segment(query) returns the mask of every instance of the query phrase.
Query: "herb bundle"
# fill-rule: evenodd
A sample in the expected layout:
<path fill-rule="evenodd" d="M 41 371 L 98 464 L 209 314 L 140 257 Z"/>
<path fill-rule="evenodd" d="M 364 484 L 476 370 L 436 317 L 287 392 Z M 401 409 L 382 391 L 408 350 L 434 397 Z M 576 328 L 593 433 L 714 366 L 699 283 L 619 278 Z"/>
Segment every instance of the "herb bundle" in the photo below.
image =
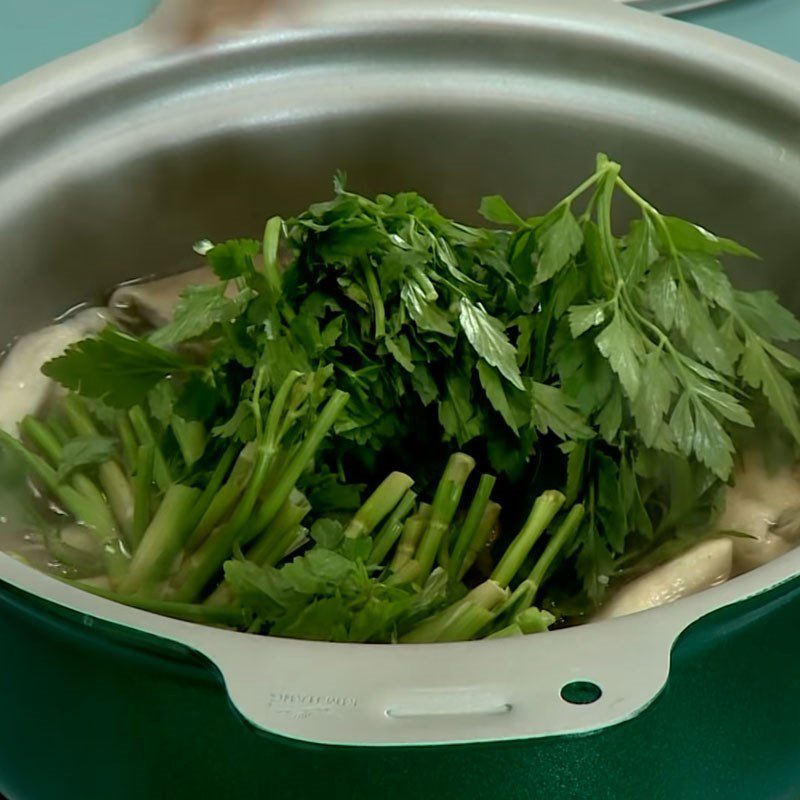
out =
<path fill-rule="evenodd" d="M 800 323 L 768 292 L 742 292 L 731 286 L 721 259 L 756 257 L 747 248 L 657 210 L 622 179 L 619 165 L 600 155 L 595 173 L 543 216 L 522 217 L 499 196 L 484 198 L 480 212 L 495 228 L 477 228 L 449 220 L 414 192 L 366 199 L 335 180 L 335 197 L 290 220 L 270 219 L 262 239 L 197 244 L 220 282 L 186 290 L 169 325 L 142 337 L 111 327 L 47 364 L 44 371 L 71 392 L 44 418 L 22 422 L 23 443 L 2 435 L 0 445 L 23 460 L 43 491 L 92 532 L 96 569 L 109 575 L 111 588 L 93 590 L 162 613 L 285 636 L 353 641 L 441 641 L 532 633 L 598 606 L 614 577 L 706 535 L 734 466 L 737 440 L 755 423 L 776 424 L 800 444 L 796 380 L 800 362 L 780 345 L 800 338 Z M 622 202 L 633 219 L 622 233 L 612 223 Z M 55 534 L 50 540 L 69 564 L 70 548 Z M 499 500 L 506 523 L 498 534 Z"/>

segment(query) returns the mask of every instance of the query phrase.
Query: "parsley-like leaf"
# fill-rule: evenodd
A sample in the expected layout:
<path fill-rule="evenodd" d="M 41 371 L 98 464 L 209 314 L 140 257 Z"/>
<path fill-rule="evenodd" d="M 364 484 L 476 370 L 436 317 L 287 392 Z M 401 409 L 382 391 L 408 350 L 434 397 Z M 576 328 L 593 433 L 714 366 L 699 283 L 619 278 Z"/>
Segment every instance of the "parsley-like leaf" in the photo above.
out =
<path fill-rule="evenodd" d="M 97 435 L 78 436 L 66 443 L 61 451 L 61 459 L 58 465 L 58 478 L 62 482 L 74 472 L 85 467 L 99 465 L 112 459 L 116 452 L 116 442 L 113 438 Z"/>
<path fill-rule="evenodd" d="M 469 382 L 463 377 L 459 375 L 449 375 L 446 379 L 446 394 L 439 406 L 439 419 L 447 435 L 462 445 L 480 435 L 482 428 L 480 418 L 475 415 L 472 395 Z"/>
<path fill-rule="evenodd" d="M 182 343 L 203 336 L 215 325 L 231 321 L 241 314 L 248 301 L 256 294 L 247 288 L 232 299 L 227 298 L 224 285 L 212 285 L 208 286 L 191 286 L 186 289 L 177 305 L 173 321 L 154 332 L 148 340 L 156 346 L 165 347 Z"/>
<path fill-rule="evenodd" d="M 395 338 L 388 336 L 383 340 L 388 350 L 402 368 L 411 373 L 415 371 L 415 365 L 413 361 L 409 342 L 405 336 L 399 336 Z"/>
<path fill-rule="evenodd" d="M 667 332 L 671 331 L 675 322 L 678 303 L 678 288 L 677 283 L 673 276 L 670 264 L 665 260 L 659 260 L 651 270 L 644 285 L 644 290 L 650 310 L 662 328 Z"/>
<path fill-rule="evenodd" d="M 734 299 L 736 311 L 752 330 L 765 338 L 783 342 L 800 340 L 800 321 L 789 310 L 782 306 L 773 292 L 763 291 L 746 293 L 737 291 L 734 295 Z"/>
<path fill-rule="evenodd" d="M 68 348 L 65 354 L 45 364 L 42 371 L 65 387 L 88 397 L 101 399 L 110 406 L 124 409 L 143 403 L 151 389 L 166 377 L 195 369 L 178 355 L 162 349 L 142 340 L 110 327 L 93 338 L 86 339 Z"/>
<path fill-rule="evenodd" d="M 644 379 L 636 396 L 631 403 L 631 408 L 641 436 L 646 446 L 650 447 L 654 446 L 665 415 L 671 406 L 673 397 L 678 388 L 677 382 L 667 366 L 665 357 L 661 351 L 652 351 L 645 358 L 642 364 Z"/>
<path fill-rule="evenodd" d="M 625 248 L 620 255 L 620 261 L 626 281 L 633 285 L 638 283 L 651 265 L 658 257 L 658 251 L 655 245 L 655 233 L 652 222 L 646 216 L 639 220 L 635 220 L 631 225 L 629 233 L 625 241 Z"/>
<path fill-rule="evenodd" d="M 694 419 L 693 419 L 691 398 L 688 393 L 684 393 L 680 397 L 672 413 L 670 420 L 670 428 L 677 444 L 681 452 L 686 456 L 691 455 L 694 445 Z"/>
<path fill-rule="evenodd" d="M 207 260 L 215 274 L 222 280 L 227 280 L 246 275 L 254 271 L 253 259 L 260 253 L 261 243 L 252 239 L 241 239 L 237 240 L 231 240 L 215 246 L 206 253 Z"/>
<path fill-rule="evenodd" d="M 539 245 L 540 253 L 536 273 L 536 283 L 540 284 L 549 280 L 567 265 L 571 259 L 575 257 L 583 245 L 583 232 L 568 206 L 564 206 L 553 221 L 549 223 L 539 237 Z"/>
<path fill-rule="evenodd" d="M 508 426 L 517 434 L 519 430 L 519 426 L 511 407 L 500 377 L 494 368 L 484 361 L 479 361 L 477 367 L 481 384 L 488 399 L 494 408 L 503 418 Z"/>
<path fill-rule="evenodd" d="M 611 443 L 615 441 L 622 425 L 623 410 L 622 405 L 623 398 L 619 387 L 615 386 L 597 416 L 596 421 L 600 434 L 604 440 Z"/>
<path fill-rule="evenodd" d="M 587 439 L 593 437 L 593 432 L 584 419 L 570 404 L 569 400 L 562 390 L 554 386 L 534 382 L 531 386 L 531 418 L 533 423 L 539 431 L 543 432 L 551 431 L 562 439 Z"/>
<path fill-rule="evenodd" d="M 609 325 L 600 333 L 595 341 L 597 347 L 610 364 L 612 368 L 617 375 L 628 398 L 633 399 L 637 396 L 641 383 L 641 360 L 644 356 L 642 338 L 621 312 L 617 311 Z"/>
<path fill-rule="evenodd" d="M 573 338 L 579 337 L 592 328 L 603 324 L 606 320 L 606 303 L 601 301 L 585 305 L 572 306 L 569 310 L 569 318 L 570 328 Z"/>
<path fill-rule="evenodd" d="M 681 262 L 688 270 L 702 295 L 716 305 L 729 311 L 734 308 L 734 293 L 729 279 L 718 260 L 712 256 L 702 253 L 687 253 L 682 256 Z"/>
<path fill-rule="evenodd" d="M 699 461 L 706 466 L 721 480 L 726 480 L 730 474 L 733 466 L 733 459 L 734 447 L 730 437 L 724 430 L 717 419 L 702 402 L 694 402 L 694 426 L 693 451 Z"/>
<path fill-rule="evenodd" d="M 525 224 L 524 220 L 514 211 L 504 198 L 498 195 L 484 197 L 480 206 L 480 214 L 489 221 L 504 225 L 511 225 L 519 227 L 523 227 Z"/>
<path fill-rule="evenodd" d="M 724 375 L 731 375 L 733 371 L 733 359 L 722 336 L 715 326 L 713 320 L 708 311 L 690 291 L 682 291 L 680 297 L 680 304 L 686 315 L 687 321 L 684 334 L 689 345 L 697 357 Z"/>
<path fill-rule="evenodd" d="M 496 367 L 504 377 L 520 390 L 525 389 L 517 363 L 515 349 L 506 336 L 502 323 L 488 314 L 483 307 L 472 303 L 463 297 L 460 304 L 460 321 L 467 338 L 479 356 L 492 366 Z"/>
<path fill-rule="evenodd" d="M 310 533 L 313 540 L 322 548 L 329 550 L 335 550 L 341 542 L 344 536 L 344 529 L 342 523 L 337 520 L 323 518 L 318 520 L 312 525 Z"/>
<path fill-rule="evenodd" d="M 692 251 L 711 255 L 728 254 L 743 256 L 750 258 L 758 258 L 754 252 L 732 240 L 719 237 L 699 226 L 685 220 L 676 217 L 664 216 L 662 219 L 667 229 L 673 246 L 680 251 Z"/>
<path fill-rule="evenodd" d="M 407 310 L 420 329 L 448 336 L 454 336 L 455 332 L 446 315 L 435 305 L 435 298 L 431 299 L 419 282 L 415 280 L 408 280 L 401 289 L 401 296 Z"/>
<path fill-rule="evenodd" d="M 776 367 L 757 339 L 751 336 L 747 340 L 744 354 L 739 368 L 742 377 L 749 386 L 762 390 L 770 404 L 797 442 L 800 443 L 800 417 L 798 417 L 798 403 L 797 396 L 791 385 Z"/>

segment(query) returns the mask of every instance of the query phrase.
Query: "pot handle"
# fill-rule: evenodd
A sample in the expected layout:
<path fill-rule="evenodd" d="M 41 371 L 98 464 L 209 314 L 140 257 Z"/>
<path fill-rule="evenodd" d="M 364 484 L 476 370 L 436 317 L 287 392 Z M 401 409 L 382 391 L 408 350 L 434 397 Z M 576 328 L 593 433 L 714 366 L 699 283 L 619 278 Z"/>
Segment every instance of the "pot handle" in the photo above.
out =
<path fill-rule="evenodd" d="M 282 640 L 248 636 L 199 641 L 193 646 L 213 661 L 223 675 L 229 697 L 242 716 L 257 728 L 286 737 L 320 744 L 373 745 L 447 744 L 517 739 L 585 732 L 610 726 L 636 715 L 658 695 L 668 679 L 671 647 L 684 624 L 670 614 L 659 621 L 646 614 L 601 623 L 577 629 L 497 641 L 431 645 L 343 645 Z"/>
<path fill-rule="evenodd" d="M 727 583 L 648 612 L 549 633 L 490 641 L 425 645 L 359 645 L 296 641 L 237 633 L 177 621 L 118 604 L 56 580 L 0 553 L 0 575 L 6 584 L 77 613 L 84 624 L 94 626 L 96 619 L 178 644 L 208 658 L 220 672 L 233 705 L 250 724 L 269 733 L 306 742 L 341 745 L 411 745 L 513 740 L 596 731 L 630 719 L 652 702 L 668 682 L 672 646 L 683 631 L 712 612 L 786 582 L 797 575 L 797 560 L 790 555 Z M 752 619 L 761 619 L 765 609 L 758 608 Z"/>

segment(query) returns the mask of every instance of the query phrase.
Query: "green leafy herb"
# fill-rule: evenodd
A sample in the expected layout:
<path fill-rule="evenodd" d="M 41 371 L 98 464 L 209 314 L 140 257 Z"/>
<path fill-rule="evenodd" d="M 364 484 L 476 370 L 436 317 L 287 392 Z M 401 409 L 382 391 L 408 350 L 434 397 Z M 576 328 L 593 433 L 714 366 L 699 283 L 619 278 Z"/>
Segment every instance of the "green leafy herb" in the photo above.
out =
<path fill-rule="evenodd" d="M 546 213 L 528 217 L 497 195 L 482 200 L 481 214 L 501 229 L 469 226 L 450 219 L 416 192 L 363 197 L 336 176 L 333 197 L 286 221 L 272 216 L 261 237 L 197 246 L 220 282 L 185 291 L 170 324 L 140 337 L 110 327 L 45 365 L 45 372 L 73 393 L 54 402 L 47 419 L 23 424 L 23 441 L 0 433 L 3 451 L 19 460 L 48 498 L 86 527 L 118 599 L 188 618 L 282 636 L 346 642 L 441 641 L 522 634 L 547 627 L 551 618 L 532 604 L 589 614 L 615 580 L 708 534 L 747 430 L 766 419 L 800 446 L 799 360 L 779 345 L 800 339 L 800 323 L 771 293 L 736 290 L 725 272 L 728 257 L 753 258 L 749 248 L 658 210 L 623 179 L 620 166 L 601 154 L 594 173 Z M 486 468 L 478 486 L 439 472 L 457 446 L 457 462 Z M 376 478 L 393 471 L 415 476 L 413 493 L 406 475 L 387 500 Z M 615 225 L 620 199 L 635 211 L 628 227 Z M 527 515 L 516 539 L 506 532 Z M 519 574 L 523 563 L 534 562 L 529 577 Z M 532 505 L 530 494 L 549 489 Z"/>
<path fill-rule="evenodd" d="M 183 358 L 145 341 L 109 327 L 94 338 L 86 339 L 68 348 L 64 355 L 49 362 L 43 367 L 43 372 L 69 389 L 90 398 L 99 398 L 112 407 L 126 409 L 144 402 L 148 394 L 159 382 L 172 375 L 191 372 L 194 368 Z"/>
<path fill-rule="evenodd" d="M 460 306 L 460 321 L 465 334 L 477 353 L 490 365 L 497 368 L 500 373 L 518 389 L 524 388 L 516 361 L 516 353 L 506 336 L 501 323 L 492 317 L 479 305 L 475 305 L 463 297 Z"/>
<path fill-rule="evenodd" d="M 246 289 L 232 299 L 227 298 L 224 284 L 209 286 L 189 286 L 178 303 L 173 321 L 153 333 L 148 340 L 153 344 L 162 347 L 183 343 L 202 336 L 207 333 L 216 325 L 234 320 L 240 315 L 255 294 L 252 290 Z"/>

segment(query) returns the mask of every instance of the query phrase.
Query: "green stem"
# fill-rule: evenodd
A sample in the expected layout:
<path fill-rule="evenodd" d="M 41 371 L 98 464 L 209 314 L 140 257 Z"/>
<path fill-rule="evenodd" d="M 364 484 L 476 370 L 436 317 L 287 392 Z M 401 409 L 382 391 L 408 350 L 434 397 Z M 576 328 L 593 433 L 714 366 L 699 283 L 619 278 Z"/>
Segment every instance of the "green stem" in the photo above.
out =
<path fill-rule="evenodd" d="M 416 514 L 406 521 L 394 556 L 389 566 L 390 570 L 395 573 L 402 569 L 406 564 L 414 558 L 418 544 L 426 529 L 432 506 L 422 503 Z"/>
<path fill-rule="evenodd" d="M 279 549 L 286 539 L 288 534 L 293 534 L 311 510 L 311 505 L 302 493 L 298 492 L 288 499 L 278 514 L 263 533 L 256 539 L 246 554 L 247 559 L 261 566 L 272 562 L 276 557 L 275 551 Z M 277 561 L 282 557 L 283 552 L 277 555 Z M 291 542 L 287 543 L 287 548 Z"/>
<path fill-rule="evenodd" d="M 297 491 L 297 497 L 290 499 L 269 527 L 246 554 L 246 558 L 260 566 L 275 566 L 287 553 L 298 540 L 304 540 L 308 533 L 300 524 L 312 508 L 303 494 Z M 225 579 L 205 602 L 212 604 L 224 605 L 233 601 L 234 595 L 229 583 Z"/>
<path fill-rule="evenodd" d="M 298 550 L 306 545 L 310 540 L 310 530 L 302 525 L 298 525 L 294 530 L 287 532 L 280 545 L 276 545 L 275 551 L 270 555 L 267 563 L 271 566 L 276 566 L 283 558 L 288 558 Z"/>
<path fill-rule="evenodd" d="M 291 458 L 280 471 L 278 479 L 267 497 L 257 511 L 252 522 L 247 528 L 248 536 L 243 537 L 243 544 L 247 544 L 250 539 L 265 529 L 274 518 L 295 487 L 295 485 L 349 400 L 349 396 L 346 392 L 336 391 L 322 410 L 307 436 Z"/>
<path fill-rule="evenodd" d="M 503 603 L 508 597 L 508 590 L 491 579 L 481 584 L 470 592 L 466 597 L 464 606 L 460 612 L 454 616 L 440 633 L 436 641 L 443 642 L 468 641 L 478 637 L 481 632 L 491 624 L 495 617 L 497 607 Z"/>
<path fill-rule="evenodd" d="M 273 546 L 263 561 L 262 566 L 277 566 L 283 559 L 287 558 L 309 541 L 309 529 L 299 524 L 293 528 L 287 529 L 280 538 L 276 540 Z"/>
<path fill-rule="evenodd" d="M 49 527 L 44 530 L 44 540 L 46 548 L 49 554 L 60 562 L 76 569 L 87 576 L 102 574 L 104 566 L 102 555 L 98 552 L 88 552 L 65 542 L 62 537 L 62 533 Z"/>
<path fill-rule="evenodd" d="M 287 423 L 287 408 L 289 399 L 296 384 L 302 377 L 302 373 L 293 370 L 283 381 L 270 406 L 264 438 L 268 445 L 277 451 L 277 446 L 284 433 L 282 429 Z M 264 367 L 257 369 L 253 403 L 257 434 L 260 440 L 262 432 L 260 399 L 262 391 L 261 383 L 267 377 Z"/>
<path fill-rule="evenodd" d="M 86 524 L 97 538 L 105 558 L 109 574 L 112 580 L 116 580 L 127 567 L 128 559 L 120 545 L 115 521 L 106 504 L 88 497 L 80 491 L 59 481 L 57 473 L 46 461 L 29 450 L 15 438 L 0 429 L 0 444 L 22 459 L 31 474 L 40 480 L 51 494 L 57 499 L 76 521 Z"/>
<path fill-rule="evenodd" d="M 188 551 L 193 551 L 202 545 L 215 528 L 229 515 L 246 488 L 253 473 L 258 453 L 257 445 L 253 441 L 243 448 L 234 465 L 230 476 L 223 486 L 217 485 L 217 489 L 213 494 L 205 493 L 199 509 L 202 513 L 186 546 Z M 219 474 L 216 470 L 212 480 L 215 484 Z"/>
<path fill-rule="evenodd" d="M 100 465 L 98 469 L 98 475 L 100 483 L 104 490 L 110 507 L 119 524 L 126 541 L 131 547 L 134 543 L 134 537 L 133 533 L 135 504 L 133 492 L 130 482 L 120 466 L 113 460 Z"/>
<path fill-rule="evenodd" d="M 554 561 L 558 555 L 572 540 L 585 515 L 585 508 L 580 505 L 574 507 L 562 523 L 557 532 L 550 540 L 528 577 L 519 584 L 511 596 L 497 612 L 497 618 L 502 619 L 510 619 L 521 613 L 525 613 L 532 605 L 544 580 Z"/>
<path fill-rule="evenodd" d="M 496 477 L 489 475 L 482 475 L 476 492 L 470 505 L 467 515 L 461 528 L 448 565 L 448 573 L 451 580 L 458 580 L 462 575 L 461 569 L 468 551 L 479 530 L 491 497 L 492 492 L 496 483 Z"/>
<path fill-rule="evenodd" d="M 119 591 L 124 594 L 146 593 L 167 576 L 184 543 L 187 532 L 187 520 L 195 503 L 201 494 L 199 490 L 175 483 L 166 493 L 133 558 L 126 576 L 119 585 Z"/>
<path fill-rule="evenodd" d="M 547 611 L 543 611 L 537 608 L 529 608 L 515 616 L 515 622 L 526 636 L 528 635 L 547 631 L 551 625 L 555 623 L 555 617 Z"/>
<path fill-rule="evenodd" d="M 235 603 L 236 598 L 230 585 L 227 581 L 223 580 L 215 590 L 204 600 L 202 605 L 207 606 L 225 606 Z"/>
<path fill-rule="evenodd" d="M 680 260 L 679 254 L 663 216 L 654 206 L 642 197 L 628 184 L 618 175 L 616 179 L 616 184 L 644 213 L 652 219 L 654 223 L 661 231 L 667 244 L 670 255 L 674 262 L 678 273 L 680 282 L 685 286 L 686 282 Z"/>
<path fill-rule="evenodd" d="M 535 590 L 533 584 L 527 579 L 521 582 L 507 600 L 497 609 L 496 614 L 498 620 L 512 620 L 516 614 L 530 607 L 533 601 L 535 594 Z"/>
<path fill-rule="evenodd" d="M 441 540 L 435 561 L 445 572 L 448 572 L 450 567 L 450 548 L 452 543 L 452 539 L 458 534 L 455 526 L 451 526 L 445 533 Z"/>
<path fill-rule="evenodd" d="M 435 495 L 429 523 L 418 548 L 417 557 L 422 569 L 420 579 L 424 582 L 432 570 L 442 539 L 450 526 L 458 508 L 465 485 L 475 466 L 474 458 L 462 453 L 456 453 L 450 458 Z"/>
<path fill-rule="evenodd" d="M 598 222 L 601 233 L 601 240 L 606 257 L 614 272 L 614 277 L 620 288 L 624 287 L 625 283 L 614 240 L 611 217 L 612 201 L 614 190 L 619 172 L 619 165 L 608 162 L 609 167 L 600 186 L 598 204 Z"/>
<path fill-rule="evenodd" d="M 480 637 L 481 632 L 491 625 L 495 617 L 494 613 L 490 610 L 480 606 L 468 603 L 450 623 L 435 641 L 444 643 L 449 642 L 469 641 Z"/>
<path fill-rule="evenodd" d="M 58 479 L 57 472 L 44 459 L 32 452 L 22 443 L 0 428 L 0 443 L 22 460 L 32 475 L 40 480 L 46 487 L 65 507 L 77 520 L 91 524 L 91 520 L 83 518 L 93 516 L 94 509 L 89 505 L 90 501 L 76 490 L 61 484 Z"/>
<path fill-rule="evenodd" d="M 52 429 L 52 424 L 46 424 L 33 417 L 26 417 L 20 425 L 20 432 L 44 454 L 51 466 L 57 468 L 61 460 L 63 449 L 62 443 Z M 92 480 L 82 473 L 77 472 L 72 474 L 70 481 L 73 486 L 90 501 L 101 506 L 107 506 L 106 499 L 104 495 Z"/>
<path fill-rule="evenodd" d="M 382 564 L 384 560 L 403 532 L 405 519 L 412 511 L 416 502 L 417 496 L 415 492 L 408 490 L 375 537 L 369 560 L 371 564 Z"/>
<path fill-rule="evenodd" d="M 485 637 L 486 640 L 490 640 L 523 636 L 524 634 L 520 626 L 515 623 L 499 630 Z"/>
<path fill-rule="evenodd" d="M 188 421 L 173 415 L 170 424 L 185 463 L 187 467 L 191 467 L 201 459 L 205 451 L 208 439 L 207 433 L 203 423 L 196 421 Z"/>
<path fill-rule="evenodd" d="M 77 395 L 70 394 L 63 400 L 63 407 L 69 422 L 78 436 L 91 436 L 98 435 L 98 430 L 80 399 Z"/>
<path fill-rule="evenodd" d="M 62 418 L 52 415 L 47 420 L 48 426 L 62 447 L 73 437 Z"/>
<path fill-rule="evenodd" d="M 134 504 L 133 491 L 127 477 L 117 462 L 110 460 L 98 466 L 99 481 L 107 496 L 108 503 L 118 522 L 127 543 L 133 545 L 133 526 Z M 79 436 L 93 436 L 100 435 L 97 427 L 78 396 L 69 394 L 64 400 L 63 407 L 70 423 Z"/>
<path fill-rule="evenodd" d="M 136 460 L 136 469 L 133 479 L 134 502 L 133 537 L 134 547 L 138 547 L 151 521 L 152 515 L 153 485 L 153 475 L 155 448 L 151 445 L 143 445 L 138 448 Z"/>
<path fill-rule="evenodd" d="M 91 594 L 138 609 L 182 620 L 201 624 L 239 628 L 245 627 L 247 620 L 245 612 L 241 608 L 234 606 L 210 606 L 176 603 L 155 599 L 124 595 L 82 583 L 69 581 L 69 583 Z"/>
<path fill-rule="evenodd" d="M 125 462 L 129 471 L 133 472 L 136 467 L 139 454 L 139 445 L 137 444 L 135 432 L 127 415 L 121 413 L 117 420 L 117 431 L 122 447 Z"/>
<path fill-rule="evenodd" d="M 387 587 L 397 587 L 411 584 L 417 582 L 421 572 L 421 567 L 418 561 L 412 559 L 403 564 L 399 569 L 391 574 L 384 582 Z"/>
<path fill-rule="evenodd" d="M 162 453 L 148 419 L 141 407 L 136 406 L 129 410 L 129 418 L 140 444 L 153 445 L 155 449 L 154 478 L 160 490 L 164 492 L 172 485 L 173 479 L 168 465 Z"/>
<path fill-rule="evenodd" d="M 181 602 L 191 602 L 196 600 L 221 567 L 225 560 L 233 554 L 241 529 L 252 513 L 265 479 L 268 475 L 274 453 L 270 447 L 261 445 L 253 473 L 238 503 L 233 510 L 229 520 L 213 531 L 198 549 L 185 560 L 172 582 L 173 592 L 171 599 Z"/>
<path fill-rule="evenodd" d="M 452 638 L 443 639 L 442 637 L 456 636 L 460 638 L 467 629 L 472 630 L 481 615 L 469 611 L 470 608 L 479 608 L 489 613 L 507 598 L 509 591 L 490 579 L 481 584 L 464 597 L 418 625 L 400 639 L 404 643 L 427 643 L 441 641 L 457 641 Z M 489 621 L 481 617 L 479 630 Z"/>
<path fill-rule="evenodd" d="M 532 607 L 524 602 L 514 602 L 514 596 L 511 600 L 502 606 L 496 615 L 496 619 L 501 619 L 506 615 L 508 622 L 508 627 L 502 627 L 488 638 L 502 638 L 503 632 L 513 628 L 519 630 L 521 635 L 528 635 L 547 631 L 556 621 L 554 616 L 548 612 Z M 532 594 L 530 581 L 524 581 L 523 584 L 527 584 L 526 596 Z M 506 614 L 507 607 L 515 606 L 510 614 Z"/>
<path fill-rule="evenodd" d="M 264 272 L 273 302 L 277 302 L 282 292 L 282 282 L 280 273 L 279 256 L 280 241 L 283 224 L 282 218 L 276 216 L 269 219 L 266 225 L 263 240 L 263 260 Z"/>
<path fill-rule="evenodd" d="M 619 176 L 619 165 L 609 161 L 610 172 L 601 192 L 601 200 L 598 204 L 598 221 L 601 233 L 601 239 L 609 262 L 614 270 L 617 283 L 617 288 L 614 300 L 619 314 L 620 296 L 629 315 L 637 321 L 640 327 L 645 327 L 654 336 L 658 346 L 666 349 L 672 357 L 677 369 L 681 373 L 683 385 L 690 392 L 691 382 L 688 378 L 682 356 L 665 333 L 640 313 L 635 302 L 631 298 L 627 283 L 623 275 L 614 240 L 612 225 L 612 206 L 614 189 L 617 185 L 646 213 L 654 217 L 666 237 L 681 282 L 686 285 L 679 259 L 667 227 L 660 213 L 629 187 Z"/>
<path fill-rule="evenodd" d="M 605 176 L 609 169 L 610 161 L 604 166 L 599 168 L 593 175 L 588 178 L 567 196 L 560 201 L 556 207 L 570 206 L 574 201 L 588 190 L 594 186 Z"/>
<path fill-rule="evenodd" d="M 173 583 L 174 599 L 178 601 L 191 601 L 197 598 L 230 555 L 237 544 L 244 545 L 240 540 L 241 531 L 249 519 L 269 471 L 274 452 L 270 447 L 263 447 L 252 479 L 242 499 L 228 523 L 214 531 L 199 549 L 186 560 Z M 283 473 L 259 512 L 260 531 L 266 527 L 275 517 L 293 489 L 299 477 L 305 469 L 348 401 L 350 395 L 337 391 L 322 410 L 298 451 Z"/>
<path fill-rule="evenodd" d="M 231 469 L 237 454 L 238 448 L 232 445 L 224 451 L 203 491 L 202 495 L 191 515 L 190 531 L 194 532 L 215 499 Z"/>
<path fill-rule="evenodd" d="M 478 557 L 485 549 L 493 532 L 497 527 L 502 509 L 500 505 L 494 502 L 489 502 L 486 508 L 473 538 L 469 545 L 458 575 L 460 581 L 476 561 Z"/>
<path fill-rule="evenodd" d="M 59 441 L 46 424 L 31 416 L 26 416 L 19 426 L 21 434 L 31 442 L 42 453 L 52 466 L 57 467 L 61 460 L 63 447 Z"/>
<path fill-rule="evenodd" d="M 534 588 L 534 595 L 538 592 L 557 556 L 567 547 L 574 537 L 585 516 L 585 509 L 583 505 L 577 505 L 572 508 L 554 536 L 549 541 L 545 549 L 530 574 L 528 579 Z"/>
<path fill-rule="evenodd" d="M 436 642 L 452 621 L 457 618 L 467 604 L 467 599 L 465 597 L 415 626 L 412 630 L 401 637 L 400 642 L 404 644 L 419 644 Z"/>
<path fill-rule="evenodd" d="M 503 557 L 492 575 L 492 579 L 502 586 L 508 586 L 516 573 L 520 568 L 535 544 L 551 522 L 565 501 L 564 495 L 554 490 L 550 490 L 543 493 L 536 501 L 529 517 L 522 530 L 507 549 Z"/>
<path fill-rule="evenodd" d="M 382 295 L 374 270 L 368 259 L 364 259 L 363 265 L 366 282 L 367 291 L 373 308 L 375 329 L 375 338 L 380 339 L 384 337 L 386 333 L 386 313 Z"/>
<path fill-rule="evenodd" d="M 574 449 L 569 456 L 571 466 L 574 457 L 579 465 L 578 469 L 573 472 L 572 467 L 568 471 L 568 477 L 565 489 L 566 505 L 568 507 L 574 504 L 577 500 L 581 493 L 587 468 L 587 463 L 591 456 L 587 456 L 587 446 L 586 442 L 574 442 Z"/>
<path fill-rule="evenodd" d="M 414 482 L 408 475 L 398 472 L 392 472 L 379 486 L 356 513 L 347 526 L 344 533 L 345 537 L 353 539 L 370 536 L 377 526 L 387 517 L 403 498 Z"/>

